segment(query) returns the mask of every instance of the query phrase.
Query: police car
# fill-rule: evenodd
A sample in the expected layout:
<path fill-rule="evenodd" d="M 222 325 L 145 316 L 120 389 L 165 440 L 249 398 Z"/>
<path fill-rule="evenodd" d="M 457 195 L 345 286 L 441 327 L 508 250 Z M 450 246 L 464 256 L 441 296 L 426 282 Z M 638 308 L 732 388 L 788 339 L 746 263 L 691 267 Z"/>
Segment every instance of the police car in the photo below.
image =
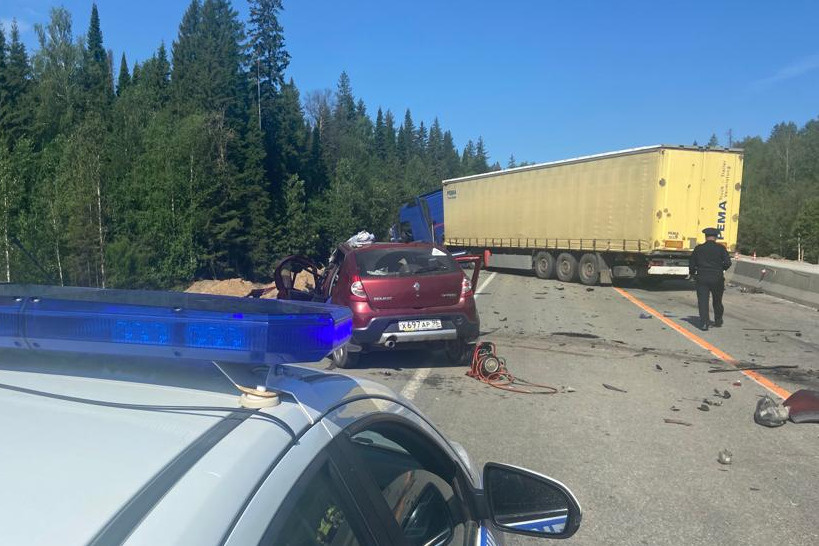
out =
<path fill-rule="evenodd" d="M 190 294 L 6 285 L 0 287 L 0 534 L 1 544 L 390 545 L 501 544 L 504 532 L 566 539 L 578 530 L 582 512 L 571 491 L 555 480 L 517 467 L 491 463 L 476 473 L 463 449 L 448 440 L 410 403 L 379 384 L 293 364 L 319 360 L 349 340 L 352 320 L 348 308 L 319 304 L 231 298 Z"/>

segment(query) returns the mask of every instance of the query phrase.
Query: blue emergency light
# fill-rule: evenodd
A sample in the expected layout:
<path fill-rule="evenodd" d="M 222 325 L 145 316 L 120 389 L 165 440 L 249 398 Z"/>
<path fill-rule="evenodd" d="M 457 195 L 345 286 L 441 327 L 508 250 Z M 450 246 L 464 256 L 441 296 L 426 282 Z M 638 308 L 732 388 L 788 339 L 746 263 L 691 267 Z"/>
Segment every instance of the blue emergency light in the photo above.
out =
<path fill-rule="evenodd" d="M 40 286 L 0 285 L 0 347 L 52 351 L 62 351 L 131 356 L 147 356 L 260 364 L 311 362 L 319 360 L 347 342 L 352 334 L 352 315 L 348 308 L 328 304 L 240 298 L 183 293 Z"/>

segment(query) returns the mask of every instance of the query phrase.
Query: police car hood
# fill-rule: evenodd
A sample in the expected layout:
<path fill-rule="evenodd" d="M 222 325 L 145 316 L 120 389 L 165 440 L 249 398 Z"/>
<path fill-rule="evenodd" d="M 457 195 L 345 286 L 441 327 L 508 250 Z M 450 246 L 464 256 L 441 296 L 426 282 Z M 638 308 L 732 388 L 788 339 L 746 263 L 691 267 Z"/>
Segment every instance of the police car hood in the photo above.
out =
<path fill-rule="evenodd" d="M 0 492 L 0 526 L 5 544 L 50 544 L 85 543 L 92 539 L 102 526 L 146 484 L 190 444 L 225 417 L 226 412 L 216 408 L 236 409 L 236 397 L 226 394 L 138 383 L 0 369 L 0 462 L 4 468 Z M 201 409 L 179 409 L 182 405 Z"/>

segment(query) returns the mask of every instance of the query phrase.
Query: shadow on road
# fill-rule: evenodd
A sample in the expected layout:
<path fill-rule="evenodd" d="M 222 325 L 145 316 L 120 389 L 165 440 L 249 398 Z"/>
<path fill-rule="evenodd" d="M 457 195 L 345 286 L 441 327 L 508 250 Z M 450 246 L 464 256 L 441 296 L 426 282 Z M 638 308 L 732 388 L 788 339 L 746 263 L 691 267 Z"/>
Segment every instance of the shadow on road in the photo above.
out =
<path fill-rule="evenodd" d="M 388 368 L 394 370 L 424 368 L 437 368 L 462 367 L 462 365 L 449 361 L 444 351 L 432 350 L 408 350 L 379 351 L 362 354 L 355 368 L 360 369 Z"/>
<path fill-rule="evenodd" d="M 616 280 L 612 286 L 624 288 L 644 290 L 650 292 L 692 292 L 696 289 L 693 282 L 685 280 L 672 280 L 645 282 L 630 280 Z"/>

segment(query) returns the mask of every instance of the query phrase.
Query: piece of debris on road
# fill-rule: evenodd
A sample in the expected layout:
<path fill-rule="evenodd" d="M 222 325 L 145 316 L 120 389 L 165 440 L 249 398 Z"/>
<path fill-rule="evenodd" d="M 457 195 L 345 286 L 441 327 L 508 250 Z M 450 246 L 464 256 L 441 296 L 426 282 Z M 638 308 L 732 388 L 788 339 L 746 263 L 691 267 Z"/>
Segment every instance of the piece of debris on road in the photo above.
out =
<path fill-rule="evenodd" d="M 732 464 L 732 459 L 733 455 L 728 449 L 724 449 L 719 452 L 717 459 L 719 463 L 724 465 L 728 465 Z"/>
<path fill-rule="evenodd" d="M 610 390 L 623 393 L 627 393 L 629 391 L 607 384 L 603 383 L 602 386 L 609 390 Z"/>
<path fill-rule="evenodd" d="M 665 417 L 664 422 L 668 424 L 675 424 L 685 426 L 693 426 L 692 423 L 676 419 L 666 418 Z"/>

